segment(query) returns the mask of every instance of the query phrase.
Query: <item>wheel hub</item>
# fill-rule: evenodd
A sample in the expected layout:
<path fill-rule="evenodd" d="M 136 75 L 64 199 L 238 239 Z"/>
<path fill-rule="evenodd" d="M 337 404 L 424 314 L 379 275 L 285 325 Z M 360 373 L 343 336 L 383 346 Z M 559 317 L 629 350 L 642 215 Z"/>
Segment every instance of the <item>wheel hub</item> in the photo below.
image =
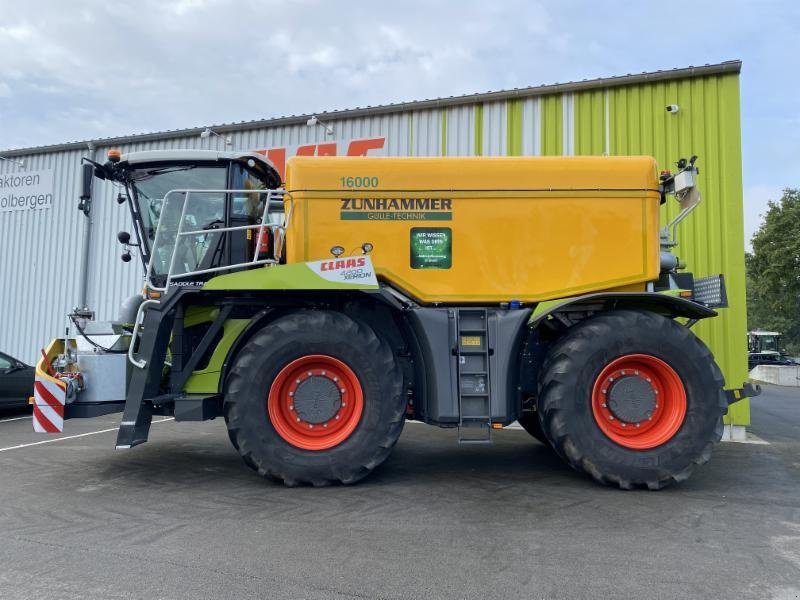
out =
<path fill-rule="evenodd" d="M 607 393 L 607 404 L 611 412 L 617 419 L 629 423 L 639 423 L 651 417 L 656 407 L 656 394 L 652 385 L 639 375 L 623 375 L 618 379 L 610 383 Z"/>
<path fill-rule="evenodd" d="M 269 418 L 277 433 L 289 444 L 305 450 L 319 451 L 334 447 L 348 438 L 356 429 L 360 421 L 364 406 L 363 390 L 357 376 L 350 367 L 340 360 L 328 355 L 307 355 L 296 359 L 283 367 L 276 376 L 270 388 L 267 404 Z"/>
<path fill-rule="evenodd" d="M 299 383 L 293 393 L 293 407 L 301 421 L 314 424 L 321 424 L 329 421 L 334 417 L 341 406 L 342 399 L 340 389 L 330 376 L 321 374 L 308 376 Z"/>
<path fill-rule="evenodd" d="M 612 360 L 599 373 L 592 388 L 591 397 L 591 407 L 595 422 L 601 431 L 615 443 L 633 450 L 646 450 L 660 445 L 670 440 L 680 430 L 687 412 L 687 396 L 681 378 L 671 366 L 659 358 L 645 354 L 627 354 Z"/>

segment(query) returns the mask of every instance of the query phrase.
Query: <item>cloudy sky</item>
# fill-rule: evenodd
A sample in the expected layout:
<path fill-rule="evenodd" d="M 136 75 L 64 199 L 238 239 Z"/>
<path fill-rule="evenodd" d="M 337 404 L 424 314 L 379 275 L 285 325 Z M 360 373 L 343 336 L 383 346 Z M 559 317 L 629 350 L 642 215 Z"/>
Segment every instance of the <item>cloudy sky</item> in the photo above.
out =
<path fill-rule="evenodd" d="M 407 1 L 241 0 L 117 0 L 113 2 L 81 0 L 0 0 L 0 150 L 77 140 L 477 92 L 743 59 L 742 94 L 746 229 L 749 239 L 769 198 L 779 198 L 782 187 L 800 187 L 800 4 L 791 0 L 753 2 L 722 0 L 670 3 L 662 1 L 496 0 Z"/>

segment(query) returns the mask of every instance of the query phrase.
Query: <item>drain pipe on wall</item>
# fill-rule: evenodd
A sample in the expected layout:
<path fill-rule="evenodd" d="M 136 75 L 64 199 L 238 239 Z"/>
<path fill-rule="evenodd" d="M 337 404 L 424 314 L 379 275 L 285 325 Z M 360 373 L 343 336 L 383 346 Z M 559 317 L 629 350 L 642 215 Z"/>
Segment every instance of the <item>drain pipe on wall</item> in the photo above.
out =
<path fill-rule="evenodd" d="M 78 308 L 86 308 L 88 304 L 88 276 L 91 238 L 93 220 L 92 213 L 92 199 L 90 199 L 87 206 L 84 210 L 85 219 L 84 222 L 81 253 Z M 88 142 L 87 149 L 92 160 L 96 160 L 96 148 L 93 142 Z"/>

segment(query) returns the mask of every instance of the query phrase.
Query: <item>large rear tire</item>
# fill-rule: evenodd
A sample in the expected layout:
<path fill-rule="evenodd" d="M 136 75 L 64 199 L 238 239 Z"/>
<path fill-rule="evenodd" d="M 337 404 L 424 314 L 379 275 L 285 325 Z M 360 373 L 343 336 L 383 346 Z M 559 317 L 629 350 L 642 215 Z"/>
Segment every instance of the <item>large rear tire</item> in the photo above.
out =
<path fill-rule="evenodd" d="M 724 379 L 709 350 L 689 329 L 668 318 L 652 313 L 622 310 L 597 315 L 577 325 L 553 345 L 544 360 L 538 403 L 543 430 L 555 451 L 572 467 L 589 475 L 599 482 L 627 489 L 638 487 L 657 489 L 687 478 L 695 467 L 708 461 L 714 444 L 720 440 L 723 431 L 721 416 L 727 412 L 727 400 L 723 390 Z"/>
<path fill-rule="evenodd" d="M 255 334 L 237 356 L 226 383 L 224 411 L 230 439 L 246 463 L 265 477 L 279 479 L 289 486 L 307 483 L 320 487 L 335 482 L 354 483 L 368 474 L 386 459 L 401 433 L 405 418 L 405 401 L 402 391 L 402 372 L 390 348 L 368 327 L 340 313 L 308 310 L 282 317 Z"/>

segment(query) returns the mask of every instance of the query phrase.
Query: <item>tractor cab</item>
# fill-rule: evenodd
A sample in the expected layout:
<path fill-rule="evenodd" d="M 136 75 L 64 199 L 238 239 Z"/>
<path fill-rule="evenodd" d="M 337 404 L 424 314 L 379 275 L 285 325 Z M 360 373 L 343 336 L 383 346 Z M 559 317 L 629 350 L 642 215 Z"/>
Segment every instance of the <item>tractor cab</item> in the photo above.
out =
<path fill-rule="evenodd" d="M 113 149 L 106 164 L 93 163 L 84 166 L 84 196 L 90 197 L 91 176 L 113 181 L 124 187 L 117 201 L 128 204 L 134 226 L 135 243 L 128 232 L 120 232 L 119 240 L 125 247 L 123 261 L 131 260 L 130 247 L 137 248 L 146 270 L 149 288 L 166 289 L 173 280 L 202 281 L 234 265 L 270 263 L 282 261 L 284 206 L 279 173 L 264 156 L 251 152 L 223 152 L 199 150 L 146 151 L 123 154 Z"/>
<path fill-rule="evenodd" d="M 781 340 L 782 334 L 774 331 L 765 331 L 755 330 L 748 332 L 748 349 L 750 353 L 769 353 L 780 354 L 786 351 L 782 347 Z"/>

